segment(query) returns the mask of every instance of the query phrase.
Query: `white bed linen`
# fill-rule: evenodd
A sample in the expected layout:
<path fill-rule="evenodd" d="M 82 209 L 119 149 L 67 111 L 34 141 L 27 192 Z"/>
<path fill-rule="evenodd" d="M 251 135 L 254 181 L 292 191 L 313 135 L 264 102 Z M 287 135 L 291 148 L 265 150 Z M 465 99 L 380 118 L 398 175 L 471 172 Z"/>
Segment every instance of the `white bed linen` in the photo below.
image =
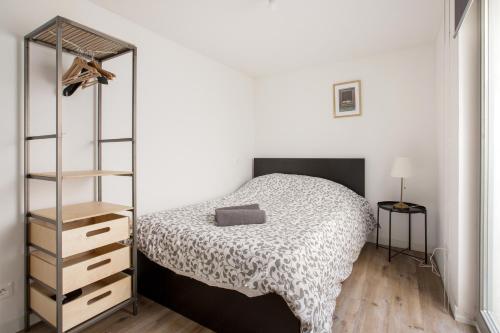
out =
<path fill-rule="evenodd" d="M 324 179 L 297 175 L 272 174 L 253 179 L 233 193 L 222 198 L 181 208 L 167 210 L 142 216 L 138 221 L 138 248 L 151 260 L 177 273 L 191 277 L 210 285 L 237 290 L 249 296 L 273 293 L 281 295 L 295 315 L 301 320 L 301 332 L 322 333 L 331 331 L 335 300 L 341 289 L 341 284 L 351 273 L 353 264 L 365 242 L 367 234 L 373 230 L 376 224 L 369 203 L 362 197 L 342 185 Z M 219 207 L 257 203 L 267 213 L 267 222 L 263 224 L 223 227 L 214 226 L 214 209 Z"/>

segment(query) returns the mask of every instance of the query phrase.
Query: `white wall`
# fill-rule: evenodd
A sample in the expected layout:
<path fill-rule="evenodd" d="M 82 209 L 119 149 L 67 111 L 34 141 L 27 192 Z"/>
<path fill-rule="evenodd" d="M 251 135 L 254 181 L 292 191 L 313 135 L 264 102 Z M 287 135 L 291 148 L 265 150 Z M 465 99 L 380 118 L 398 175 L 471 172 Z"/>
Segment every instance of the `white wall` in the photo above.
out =
<path fill-rule="evenodd" d="M 390 171 L 394 157 L 409 156 L 414 163 L 415 175 L 407 180 L 406 200 L 426 205 L 429 211 L 429 251 L 436 245 L 436 222 L 438 189 L 435 102 L 434 45 L 424 45 L 419 47 L 357 59 L 347 62 L 329 64 L 257 80 L 256 87 L 256 155 L 262 157 L 362 157 L 366 159 L 366 196 L 375 209 L 378 201 L 399 199 L 399 179 L 391 178 Z M 333 83 L 360 79 L 362 83 L 362 117 L 333 118 Z M 399 216 L 394 219 L 393 234 L 394 245 L 406 246 L 408 242 L 407 216 Z M 415 216 L 413 223 L 413 234 L 414 248 L 423 250 L 423 216 Z M 385 244 L 388 238 L 388 215 L 381 213 L 382 228 L 380 237 Z"/>
<path fill-rule="evenodd" d="M 460 293 L 457 301 L 455 317 L 474 318 L 478 312 L 479 276 L 479 244 L 480 212 L 480 157 L 481 145 L 480 140 L 481 98 L 481 65 L 480 58 L 481 54 L 480 7 L 480 2 L 475 0 L 459 34 L 459 168 L 459 219 L 460 229 L 458 241 L 459 265 L 458 277 L 460 275 L 459 287 Z"/>
<path fill-rule="evenodd" d="M 448 295 L 451 307 L 457 320 L 468 323 L 474 323 L 478 309 L 478 283 L 479 261 L 478 252 L 480 193 L 480 23 L 480 11 L 479 2 L 475 1 L 468 14 L 456 39 L 452 35 L 453 23 L 447 15 L 443 26 L 436 40 L 436 59 L 438 70 L 436 74 L 436 88 L 438 104 L 437 117 L 438 123 L 439 171 L 440 177 L 438 245 L 446 249 L 446 254 L 438 256 L 438 261 Z M 454 12 L 448 7 L 453 5 L 451 1 L 446 1 L 446 13 Z"/>
<path fill-rule="evenodd" d="M 0 34 L 2 73 L 0 77 L 0 95 L 2 100 L 0 183 L 0 208 L 2 215 L 0 222 L 0 285 L 14 280 L 14 297 L 0 301 L 0 332 L 15 332 L 19 327 L 23 307 L 22 179 L 22 86 L 23 36 L 56 15 L 61 15 L 138 45 L 138 213 L 143 213 L 213 198 L 233 190 L 251 177 L 251 159 L 254 154 L 254 88 L 252 79 L 184 48 L 99 7 L 86 1 L 12 0 L 0 4 Z M 64 99 L 64 169 L 92 168 L 93 91 L 88 89 Z M 48 134 L 54 132 L 54 51 L 32 46 L 32 134 Z M 115 71 L 119 78 L 104 89 L 104 113 L 105 138 L 129 136 L 130 122 L 130 57 L 105 64 L 105 68 Z M 65 203 L 92 199 L 92 181 L 74 180 L 64 186 Z M 53 169 L 53 142 L 33 144 L 33 171 Z M 128 202 L 130 197 L 126 177 L 105 182 L 105 199 Z M 32 201 L 35 208 L 54 205 L 52 186 L 34 180 Z M 105 168 L 128 168 L 128 144 L 115 144 L 116 155 L 106 148 Z M 71 57 L 65 57 L 66 67 L 71 61 Z"/>
<path fill-rule="evenodd" d="M 458 105 L 458 45 L 457 40 L 452 38 L 450 34 L 452 24 L 447 14 L 436 40 L 436 85 L 438 148 L 439 190 L 439 210 L 437 235 L 439 247 L 445 251 L 439 251 L 436 258 L 448 293 L 449 302 L 455 305 L 458 292 L 458 243 L 450 241 L 457 238 L 458 204 L 458 132 L 459 128 Z M 450 12 L 448 6 L 444 13 Z M 447 0 L 445 5 L 449 5 Z"/>
<path fill-rule="evenodd" d="M 451 39 L 444 26 L 435 44 L 310 68 L 257 80 L 256 84 L 248 77 L 181 47 L 153 33 L 86 1 L 4 0 L 0 6 L 0 35 L 2 71 L 0 78 L 0 94 L 2 101 L 0 186 L 2 218 L 0 222 L 0 284 L 15 281 L 14 297 L 0 302 L 0 333 L 18 330 L 23 307 L 22 288 L 22 75 L 23 35 L 56 15 L 62 15 L 135 44 L 139 47 L 138 70 L 138 187 L 139 213 L 181 205 L 214 197 L 233 190 L 251 176 L 251 157 L 366 157 L 366 194 L 375 209 L 376 201 L 398 199 L 400 182 L 389 175 L 393 157 L 406 155 L 412 158 L 416 168 L 415 177 L 408 179 L 405 199 L 426 205 L 429 210 L 429 249 L 439 246 L 447 248 L 447 256 L 437 258 L 447 270 L 446 282 L 449 297 L 457 316 L 469 321 L 477 303 L 472 286 L 476 284 L 474 253 L 461 246 L 475 247 L 475 206 L 462 206 L 473 199 L 476 165 L 469 162 L 475 158 L 477 84 L 477 73 L 469 70 L 477 61 L 477 54 L 470 51 L 477 47 L 477 14 L 469 15 L 458 41 Z M 92 168 L 93 91 L 89 89 L 64 99 L 65 169 Z M 53 133 L 54 107 L 53 76 L 54 52 L 33 46 L 32 63 L 33 134 Z M 118 79 L 104 89 L 105 137 L 127 136 L 129 127 L 130 58 L 110 62 L 104 66 L 118 74 Z M 344 119 L 333 119 L 332 83 L 353 80 L 362 80 L 363 116 Z M 33 171 L 53 169 L 53 147 L 46 142 L 33 145 Z M 121 178 L 105 181 L 105 200 L 126 202 L 129 198 L 127 179 Z M 91 199 L 92 181 L 73 181 L 64 188 L 67 203 Z M 52 206 L 53 202 L 51 185 L 33 181 L 33 207 Z M 105 166 L 109 168 L 128 168 L 127 144 L 117 144 L 115 155 L 106 150 Z M 407 245 L 407 224 L 404 218 L 396 218 L 394 226 L 394 245 Z M 423 250 L 423 220 L 418 216 L 413 224 L 414 246 Z M 383 214 L 381 241 L 387 243 L 387 217 Z M 65 57 L 65 65 L 69 64 L 72 57 Z"/>

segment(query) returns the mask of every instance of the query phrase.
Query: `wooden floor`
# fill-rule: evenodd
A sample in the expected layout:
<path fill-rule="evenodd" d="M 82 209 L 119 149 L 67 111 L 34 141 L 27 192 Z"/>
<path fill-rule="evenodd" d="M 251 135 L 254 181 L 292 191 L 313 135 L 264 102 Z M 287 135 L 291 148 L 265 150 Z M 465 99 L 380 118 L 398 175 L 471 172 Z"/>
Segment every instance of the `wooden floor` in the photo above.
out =
<path fill-rule="evenodd" d="M 387 250 L 381 248 L 377 250 L 374 244 L 367 244 L 354 266 L 351 276 L 344 282 L 341 293 L 337 300 L 337 306 L 334 316 L 333 332 L 364 332 L 368 333 L 385 332 L 441 332 L 445 333 L 476 332 L 474 327 L 455 322 L 443 304 L 444 298 L 442 284 L 440 278 L 432 273 L 430 268 L 421 268 L 419 263 L 413 259 L 402 255 L 393 258 L 391 264 L 387 260 Z"/>
<path fill-rule="evenodd" d="M 476 332 L 473 327 L 455 322 L 443 307 L 443 292 L 440 279 L 431 272 L 429 268 L 420 268 L 416 261 L 405 256 L 397 256 L 391 263 L 387 263 L 387 251 L 383 249 L 376 250 L 374 244 L 367 244 L 354 266 L 351 276 L 344 282 L 341 293 L 338 299 L 332 332 L 337 333 L 343 332 L 370 333 L 435 332 L 453 333 L 458 332 Z M 174 312 L 167 309 L 145 298 L 140 299 L 139 314 L 135 317 L 124 311 L 115 314 L 106 320 L 97 324 L 85 332 L 92 333 L 207 333 L 211 331 Z M 30 332 L 37 333 L 51 332 L 50 328 L 43 324 L 36 324 Z"/>

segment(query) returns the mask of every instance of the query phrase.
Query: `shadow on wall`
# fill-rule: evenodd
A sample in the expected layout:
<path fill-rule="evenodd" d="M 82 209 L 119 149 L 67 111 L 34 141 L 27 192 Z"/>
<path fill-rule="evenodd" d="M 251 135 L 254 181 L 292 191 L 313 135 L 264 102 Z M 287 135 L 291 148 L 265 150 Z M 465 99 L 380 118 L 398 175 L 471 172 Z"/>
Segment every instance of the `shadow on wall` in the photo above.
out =
<path fill-rule="evenodd" d="M 7 30 L 6 37 L 15 39 L 15 54 L 8 56 L 7 61 L 15 61 L 15 67 L 12 73 L 9 91 L 15 93 L 9 97 L 14 99 L 14 107 L 3 112 L 15 112 L 15 115 L 7 115 L 7 118 L 14 122 L 7 125 L 12 136 L 6 137 L 2 149 L 9 151 L 5 163 L 9 165 L 6 170 L 7 175 L 14 173 L 16 175 L 11 179 L 5 179 L 4 187 L 0 191 L 4 196 L 9 196 L 6 214 L 9 220 L 3 220 L 0 236 L 0 240 L 2 255 L 2 271 L 0 283 L 4 284 L 13 281 L 13 294 L 10 298 L 2 300 L 0 315 L 0 332 L 17 332 L 22 326 L 22 318 L 20 314 L 24 305 L 24 230 L 23 226 L 24 218 L 23 181 L 24 177 L 23 172 L 24 150 L 23 145 L 24 139 L 23 122 L 24 104 L 23 100 L 24 96 L 23 88 L 24 84 L 23 76 L 24 72 L 24 44 L 23 37 Z M 12 165 L 16 169 L 13 171 L 9 170 Z"/>

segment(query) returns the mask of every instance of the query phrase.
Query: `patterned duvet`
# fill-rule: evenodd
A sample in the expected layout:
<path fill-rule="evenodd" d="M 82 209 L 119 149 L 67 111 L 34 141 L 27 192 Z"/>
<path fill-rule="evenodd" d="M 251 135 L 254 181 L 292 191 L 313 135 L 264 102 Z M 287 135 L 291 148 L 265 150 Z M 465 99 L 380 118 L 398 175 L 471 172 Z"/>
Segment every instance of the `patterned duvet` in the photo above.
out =
<path fill-rule="evenodd" d="M 296 175 L 272 174 L 253 179 L 233 193 L 222 198 L 181 208 L 163 211 L 142 216 L 138 221 L 138 244 L 140 251 L 153 261 L 176 272 L 216 286 L 242 291 L 249 296 L 275 292 L 283 297 L 292 311 L 301 320 L 301 331 L 314 333 L 331 332 L 335 301 L 341 290 L 341 284 L 351 273 L 353 264 L 365 242 L 367 234 L 374 229 L 376 223 L 373 217 L 369 203 L 362 197 L 343 186 L 325 179 Z M 219 207 L 257 203 L 266 211 L 268 221 L 264 224 L 226 227 L 214 227 L 214 209 Z"/>

